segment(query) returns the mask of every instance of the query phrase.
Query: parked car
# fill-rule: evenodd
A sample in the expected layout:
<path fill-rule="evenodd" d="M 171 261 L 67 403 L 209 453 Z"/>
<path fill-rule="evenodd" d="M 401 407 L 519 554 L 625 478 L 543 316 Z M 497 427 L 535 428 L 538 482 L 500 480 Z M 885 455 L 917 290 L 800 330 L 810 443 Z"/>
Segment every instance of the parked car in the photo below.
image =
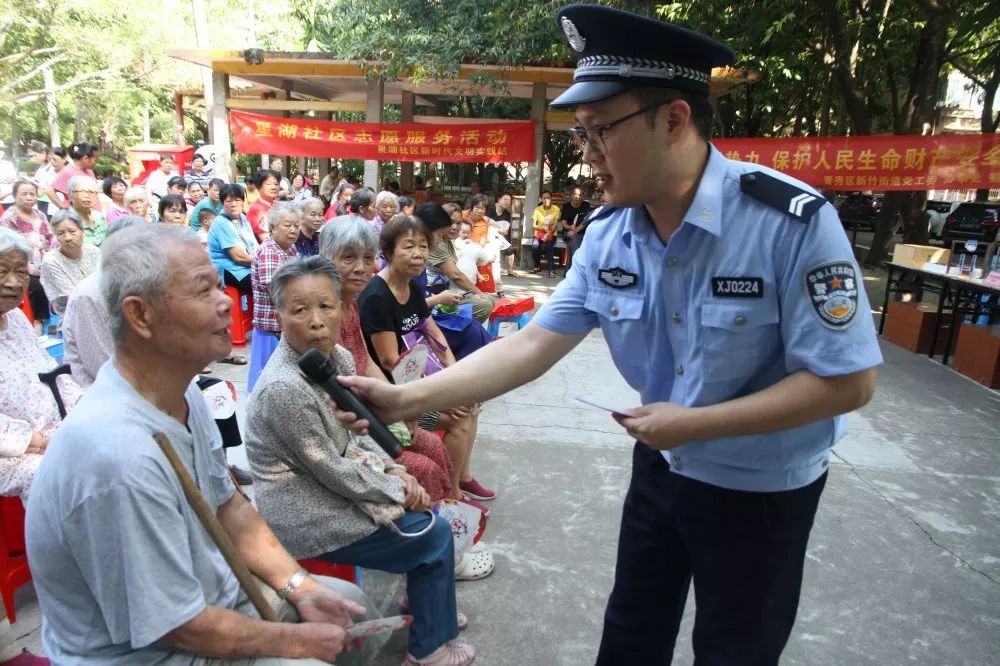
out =
<path fill-rule="evenodd" d="M 963 202 L 950 202 L 944 201 L 928 200 L 925 207 L 928 218 L 928 235 L 933 238 L 941 239 L 944 226 L 947 218 Z"/>
<path fill-rule="evenodd" d="M 838 208 L 839 215 L 844 226 L 849 227 L 856 225 L 860 227 L 874 228 L 876 222 L 881 212 L 882 206 L 882 196 L 873 194 L 852 193 L 843 200 Z"/>
<path fill-rule="evenodd" d="M 1000 201 L 990 201 L 988 202 L 962 202 L 947 216 L 942 236 L 947 248 L 952 241 L 973 239 L 988 242 L 997 241 L 1000 228 Z"/>

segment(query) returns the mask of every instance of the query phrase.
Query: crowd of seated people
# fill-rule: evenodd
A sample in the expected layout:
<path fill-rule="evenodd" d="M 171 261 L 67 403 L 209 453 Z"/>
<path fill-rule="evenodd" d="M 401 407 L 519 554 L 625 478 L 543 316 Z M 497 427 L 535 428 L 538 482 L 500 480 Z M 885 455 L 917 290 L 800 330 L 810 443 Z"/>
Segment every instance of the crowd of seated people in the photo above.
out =
<path fill-rule="evenodd" d="M 423 415 L 418 421 L 396 424 L 406 444 L 392 459 L 370 441 L 349 435 L 334 417 L 323 393 L 306 381 L 295 364 L 304 351 L 317 347 L 332 359 L 338 370 L 396 382 L 393 371 L 411 344 L 403 338 L 417 332 L 438 365 L 447 366 L 488 342 L 484 326 L 497 296 L 477 287 L 481 279 L 462 275 L 456 266 L 463 219 L 467 224 L 466 242 L 487 246 L 502 231 L 485 196 L 445 207 L 339 182 L 329 191 L 335 216 L 325 220 L 328 201 L 313 197 L 300 176 L 289 181 L 291 203 L 280 196 L 281 174 L 266 169 L 255 175 L 257 198 L 249 208 L 244 187 L 217 179 L 183 180 L 165 158 L 161 194 L 151 206 L 149 190 L 113 176 L 103 181 L 103 202 L 95 179 L 83 169 L 64 182 L 64 206 L 53 206 L 50 220 L 36 207 L 38 189 L 31 181 L 15 185 L 15 204 L 0 221 L 0 333 L 0 375 L 0 494 L 26 497 L 49 440 L 63 422 L 55 395 L 72 414 L 82 392 L 134 399 L 145 390 L 127 376 L 130 371 L 147 380 L 187 354 L 195 376 L 216 361 L 247 362 L 228 348 L 197 349 L 184 336 L 226 336 L 230 300 L 193 290 L 186 306 L 174 298 L 201 285 L 200 270 L 213 271 L 207 288 L 234 287 L 253 307 L 246 438 L 254 478 L 235 476 L 240 483 L 256 482 L 256 500 L 264 520 L 294 558 L 313 557 L 405 574 L 409 585 L 404 603 L 414 617 L 406 664 L 470 663 L 475 649 L 455 638 L 469 621 L 455 606 L 455 581 L 478 580 L 494 572 L 494 558 L 482 542 L 455 558 L 451 529 L 426 514 L 431 504 L 444 500 L 469 504 L 487 516 L 495 493 L 472 474 L 480 406 L 472 405 Z M 78 647 L 86 654 L 155 650 L 157 655 L 186 650 L 199 655 L 204 645 L 189 639 L 185 625 L 152 621 L 141 639 L 94 635 Z M 56 367 L 19 309 L 28 294 L 32 311 L 59 313 L 68 372 L 54 380 L 57 392 L 36 377 Z M 46 647 L 57 652 L 74 630 L 59 593 L 66 581 L 45 561 L 36 568 L 43 611 L 55 618 Z M 187 437 L 206 440 L 193 465 L 204 464 L 203 491 L 221 508 L 231 498 L 217 469 L 216 435 L 190 423 Z M 88 598 L 80 618 L 122 608 L 121 590 L 80 590 Z M 48 503 L 33 522 L 37 541 L 52 545 L 51 511 L 66 510 Z M 245 604 L 228 595 L 228 583 L 203 596 L 206 604 L 245 612 Z M 148 360 L 155 343 L 166 358 L 147 367 L 122 368 L 117 357 Z M 151 284 L 165 274 L 136 274 L 165 259 L 171 265 L 170 288 Z M 96 536 L 60 525 L 60 543 Z M 96 422 L 108 415 L 95 399 L 85 411 Z M 142 413 L 139 422 L 157 424 L 182 437 L 152 413 Z M 191 321 L 169 321 L 152 315 L 158 307 Z M 112 257 L 123 263 L 111 276 L 103 274 Z M 472 318 L 451 311 L 462 304 L 471 305 Z M 142 531 L 137 515 L 120 522 Z M 189 395 L 178 380 L 174 402 Z M 274 589 L 277 573 L 258 576 Z M 93 156 L 78 148 L 81 167 Z M 202 315 L 191 310 L 201 298 L 205 303 Z M 49 484 L 67 482 L 55 470 Z M 77 422 L 74 438 L 82 440 L 83 424 Z M 453 317 L 448 327 L 436 325 L 441 317 Z M 174 610 L 181 599 L 160 600 Z M 147 304 L 137 310 L 138 293 Z"/>

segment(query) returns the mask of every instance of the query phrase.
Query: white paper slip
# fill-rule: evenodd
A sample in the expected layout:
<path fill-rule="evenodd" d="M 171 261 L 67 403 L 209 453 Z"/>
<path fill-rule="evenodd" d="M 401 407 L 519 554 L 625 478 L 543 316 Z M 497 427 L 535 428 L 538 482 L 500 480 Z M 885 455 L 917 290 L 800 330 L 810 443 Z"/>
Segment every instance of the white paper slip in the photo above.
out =
<path fill-rule="evenodd" d="M 594 407 L 617 414 L 629 415 L 630 408 L 624 408 L 616 406 L 612 406 L 607 403 L 603 403 L 592 398 L 581 396 L 573 396 L 575 400 Z"/>

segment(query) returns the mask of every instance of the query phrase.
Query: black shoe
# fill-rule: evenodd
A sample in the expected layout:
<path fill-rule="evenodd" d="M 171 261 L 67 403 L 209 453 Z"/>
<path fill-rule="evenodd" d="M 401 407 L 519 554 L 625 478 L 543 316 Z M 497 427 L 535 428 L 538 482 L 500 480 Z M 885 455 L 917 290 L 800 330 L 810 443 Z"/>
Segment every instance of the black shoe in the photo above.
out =
<path fill-rule="evenodd" d="M 253 478 L 250 473 L 250 472 L 236 465 L 230 465 L 229 468 L 232 476 L 238 485 L 244 486 L 253 485 Z"/>

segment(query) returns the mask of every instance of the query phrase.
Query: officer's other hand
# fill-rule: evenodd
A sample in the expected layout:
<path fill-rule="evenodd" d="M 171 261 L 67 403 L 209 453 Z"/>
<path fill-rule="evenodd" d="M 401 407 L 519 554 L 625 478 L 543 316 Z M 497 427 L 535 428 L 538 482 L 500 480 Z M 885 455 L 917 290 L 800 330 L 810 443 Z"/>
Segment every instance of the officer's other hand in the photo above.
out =
<path fill-rule="evenodd" d="M 630 409 L 628 414 L 612 413 L 613 418 L 624 427 L 629 435 L 654 449 L 667 450 L 686 443 L 690 440 L 685 419 L 690 415 L 691 409 L 666 402 L 659 402 Z"/>

